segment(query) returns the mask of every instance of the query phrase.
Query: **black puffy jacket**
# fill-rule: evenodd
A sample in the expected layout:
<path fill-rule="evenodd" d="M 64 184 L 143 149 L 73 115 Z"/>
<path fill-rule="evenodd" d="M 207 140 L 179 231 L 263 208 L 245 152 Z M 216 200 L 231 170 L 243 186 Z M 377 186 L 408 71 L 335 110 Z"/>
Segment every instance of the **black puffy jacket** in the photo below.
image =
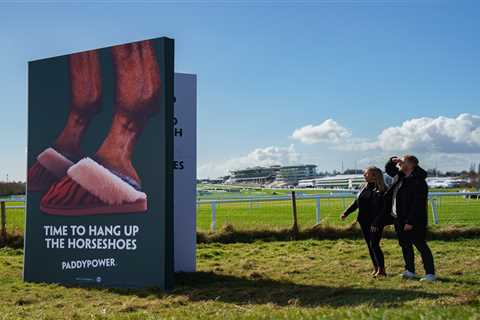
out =
<path fill-rule="evenodd" d="M 375 188 L 374 184 L 369 183 L 360 191 L 354 200 L 348 208 L 343 212 L 347 216 L 353 212 L 358 209 L 358 213 L 357 220 L 360 224 L 380 226 L 384 226 L 385 212 L 385 202 L 384 195 L 380 191 Z"/>
<path fill-rule="evenodd" d="M 393 178 L 393 183 L 386 192 L 385 196 L 386 206 L 386 213 L 391 216 L 393 201 L 393 192 L 396 186 L 400 183 L 402 183 L 397 193 L 396 198 L 397 218 L 399 222 L 410 224 L 416 226 L 426 226 L 428 223 L 428 186 L 425 180 L 427 176 L 427 174 L 425 170 L 418 166 L 414 170 L 410 176 L 406 177 L 404 173 L 400 171 L 392 160 L 394 158 L 390 158 L 385 167 L 386 173 Z"/>

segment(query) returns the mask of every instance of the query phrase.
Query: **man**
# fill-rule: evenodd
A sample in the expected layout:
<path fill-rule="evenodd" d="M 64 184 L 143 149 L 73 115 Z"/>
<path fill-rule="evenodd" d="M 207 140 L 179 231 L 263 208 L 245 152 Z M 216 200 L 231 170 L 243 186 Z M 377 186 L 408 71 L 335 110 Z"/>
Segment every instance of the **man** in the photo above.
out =
<path fill-rule="evenodd" d="M 387 191 L 386 196 L 387 205 L 391 214 L 394 219 L 394 225 L 402 251 L 405 263 L 405 270 L 401 275 L 403 278 L 410 279 L 416 278 L 413 246 L 415 246 L 421 255 L 423 264 L 426 274 L 420 281 L 436 281 L 433 257 L 430 249 L 426 241 L 426 236 L 428 216 L 427 212 L 428 208 L 428 187 L 425 180 L 427 173 L 418 164 L 418 159 L 412 155 L 405 155 L 403 158 L 393 157 L 387 162 L 385 169 L 386 173 L 393 178 L 393 183 Z"/>

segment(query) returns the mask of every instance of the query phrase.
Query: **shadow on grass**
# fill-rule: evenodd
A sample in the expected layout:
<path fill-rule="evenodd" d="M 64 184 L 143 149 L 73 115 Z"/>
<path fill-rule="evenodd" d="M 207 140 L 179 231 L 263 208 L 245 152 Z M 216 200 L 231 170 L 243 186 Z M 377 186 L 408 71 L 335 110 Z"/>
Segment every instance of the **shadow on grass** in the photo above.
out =
<path fill-rule="evenodd" d="M 479 288 L 480 288 L 480 281 L 475 281 L 467 280 L 460 278 L 461 279 L 457 278 L 458 279 L 447 277 L 439 277 L 438 280 L 439 282 L 446 283 L 450 283 L 461 284 L 465 285 L 476 286 Z"/>
<path fill-rule="evenodd" d="M 344 287 L 332 287 L 317 285 L 306 285 L 283 281 L 261 278 L 251 278 L 217 274 L 212 272 L 197 272 L 190 274 L 177 274 L 175 289 L 167 293 L 157 289 L 106 289 L 111 292 L 124 295 L 135 295 L 139 297 L 145 297 L 154 295 L 160 298 L 173 295 L 180 295 L 187 296 L 190 301 L 218 301 L 236 304 L 274 304 L 280 306 L 294 305 L 307 307 L 328 306 L 332 307 L 355 306 L 362 304 L 396 306 L 408 301 L 419 299 L 436 299 L 447 294 L 431 293 L 417 290 Z"/>

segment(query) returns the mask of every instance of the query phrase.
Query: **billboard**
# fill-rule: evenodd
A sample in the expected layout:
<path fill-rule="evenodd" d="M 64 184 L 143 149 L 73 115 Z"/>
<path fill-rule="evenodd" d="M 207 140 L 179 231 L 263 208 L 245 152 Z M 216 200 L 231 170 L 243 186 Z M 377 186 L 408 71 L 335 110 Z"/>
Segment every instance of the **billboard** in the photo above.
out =
<path fill-rule="evenodd" d="M 35 61 L 28 63 L 28 154 L 27 209 L 25 243 L 24 276 L 25 281 L 96 285 L 114 287 L 155 286 L 168 289 L 173 283 L 173 155 L 174 51 L 172 39 L 158 38 Z"/>
<path fill-rule="evenodd" d="M 195 272 L 196 228 L 196 75 L 180 73 L 175 73 L 175 95 L 174 118 L 174 248 L 175 272 Z"/>

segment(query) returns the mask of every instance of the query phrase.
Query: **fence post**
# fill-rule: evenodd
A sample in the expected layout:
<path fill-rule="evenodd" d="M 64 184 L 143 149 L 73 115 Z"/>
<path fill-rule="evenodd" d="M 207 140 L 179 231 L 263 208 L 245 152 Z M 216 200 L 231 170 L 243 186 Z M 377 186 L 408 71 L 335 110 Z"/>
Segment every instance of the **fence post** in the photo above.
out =
<path fill-rule="evenodd" d="M 317 197 L 316 200 L 316 224 L 319 224 L 320 222 L 320 197 Z"/>
<path fill-rule="evenodd" d="M 7 237 L 6 228 L 6 210 L 5 201 L 0 201 L 1 213 L 1 234 L 2 240 L 6 241 Z"/>
<path fill-rule="evenodd" d="M 298 226 L 297 213 L 296 200 L 295 191 L 292 191 L 291 195 L 292 201 L 292 206 L 293 222 L 292 231 L 294 238 L 296 238 L 298 234 Z"/>
<path fill-rule="evenodd" d="M 439 223 L 438 211 L 437 200 L 436 198 L 432 198 L 431 201 L 432 209 L 433 223 L 436 225 L 440 224 Z"/>
<path fill-rule="evenodd" d="M 211 204 L 212 215 L 211 220 L 211 231 L 214 232 L 215 232 L 216 228 L 216 201 L 212 201 Z"/>

